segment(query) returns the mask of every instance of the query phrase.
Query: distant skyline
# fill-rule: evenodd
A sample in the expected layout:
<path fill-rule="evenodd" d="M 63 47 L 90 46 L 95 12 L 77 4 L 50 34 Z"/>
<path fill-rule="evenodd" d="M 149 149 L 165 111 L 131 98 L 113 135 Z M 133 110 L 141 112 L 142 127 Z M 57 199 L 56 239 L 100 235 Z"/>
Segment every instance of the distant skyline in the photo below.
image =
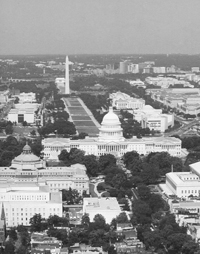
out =
<path fill-rule="evenodd" d="M 171 54 L 175 53 L 186 54 L 200 54 L 200 0 L 1 0 L 0 11 L 0 55 L 61 54 L 65 55 L 76 54 Z"/>

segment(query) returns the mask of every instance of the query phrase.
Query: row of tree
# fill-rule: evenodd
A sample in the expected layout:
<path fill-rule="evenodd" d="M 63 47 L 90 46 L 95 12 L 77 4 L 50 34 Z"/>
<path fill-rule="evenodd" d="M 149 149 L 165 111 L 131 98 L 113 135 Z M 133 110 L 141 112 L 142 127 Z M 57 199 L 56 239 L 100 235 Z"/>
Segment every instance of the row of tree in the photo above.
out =
<path fill-rule="evenodd" d="M 160 195 L 151 193 L 148 187 L 144 185 L 140 185 L 137 189 L 138 195 L 139 198 L 132 203 L 133 216 L 131 220 L 133 224 L 137 226 L 138 238 L 145 244 L 146 248 L 156 252 L 156 253 L 163 254 L 167 253 L 174 254 L 192 254 L 199 250 L 199 245 L 193 240 L 191 236 L 187 235 L 187 227 L 180 226 L 176 223 L 175 216 L 168 211 L 168 206 L 165 202 Z"/>

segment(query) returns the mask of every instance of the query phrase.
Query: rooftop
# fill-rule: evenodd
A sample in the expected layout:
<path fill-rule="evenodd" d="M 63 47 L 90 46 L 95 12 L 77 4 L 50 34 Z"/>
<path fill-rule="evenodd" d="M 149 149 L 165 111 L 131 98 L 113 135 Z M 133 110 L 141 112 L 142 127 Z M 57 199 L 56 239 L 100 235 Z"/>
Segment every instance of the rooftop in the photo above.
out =
<path fill-rule="evenodd" d="M 113 210 L 120 210 L 120 207 L 118 203 L 116 198 L 114 197 L 105 198 L 101 197 L 102 198 L 98 198 L 94 197 L 96 198 L 84 198 L 83 203 L 87 210 L 99 210 L 97 211 L 104 210 L 108 210 L 106 209 Z"/>

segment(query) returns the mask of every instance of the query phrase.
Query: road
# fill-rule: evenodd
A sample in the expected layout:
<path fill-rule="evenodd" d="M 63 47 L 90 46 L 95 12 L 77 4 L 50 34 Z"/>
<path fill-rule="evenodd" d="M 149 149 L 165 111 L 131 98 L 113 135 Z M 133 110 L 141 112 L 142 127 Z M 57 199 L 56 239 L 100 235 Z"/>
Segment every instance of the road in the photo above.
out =
<path fill-rule="evenodd" d="M 172 131 L 164 134 L 165 138 L 166 137 L 174 135 L 178 135 L 180 136 L 194 125 L 197 124 L 199 124 L 200 121 L 198 117 L 195 119 L 187 123 L 186 121 L 176 116 L 175 115 L 175 120 L 179 121 L 180 123 L 181 121 L 182 126 L 178 129 Z"/>
<path fill-rule="evenodd" d="M 132 190 L 133 196 L 133 201 L 138 199 L 138 195 L 136 190 L 134 188 L 130 189 Z"/>

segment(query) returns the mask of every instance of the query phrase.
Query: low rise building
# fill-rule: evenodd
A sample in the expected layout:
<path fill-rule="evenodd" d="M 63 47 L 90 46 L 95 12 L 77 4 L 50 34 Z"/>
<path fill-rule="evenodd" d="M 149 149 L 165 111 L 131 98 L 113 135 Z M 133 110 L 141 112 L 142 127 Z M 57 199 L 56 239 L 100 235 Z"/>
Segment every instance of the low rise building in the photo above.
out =
<path fill-rule="evenodd" d="M 194 197 L 199 197 L 200 195 L 200 162 L 195 162 L 197 163 L 190 164 L 190 172 L 171 172 L 166 174 L 166 184 L 160 186 L 162 187 L 164 194 L 165 192 L 168 196 L 173 195 L 174 195 L 179 198 L 183 198 Z M 199 201 L 199 205 L 200 207 L 200 203 Z"/>
<path fill-rule="evenodd" d="M 112 101 L 112 106 L 119 110 L 122 109 L 140 109 L 144 107 L 145 103 L 146 102 L 142 99 L 134 98 L 124 93 L 118 91 L 118 92 L 110 94 L 109 97 Z"/>
<path fill-rule="evenodd" d="M 10 94 L 10 91 L 8 90 L 4 90 L 6 91 L 0 91 L 0 104 L 5 104 L 9 101 L 8 100 Z"/>
<path fill-rule="evenodd" d="M 30 220 L 36 213 L 40 213 L 43 218 L 47 219 L 51 215 L 58 215 L 60 218 L 62 215 L 62 193 L 60 192 L 55 193 L 51 193 L 48 186 L 44 184 L 38 183 L 29 183 L 9 181 L 5 183 L 1 183 L 0 188 L 0 208 L 4 204 L 6 223 L 6 227 L 12 227 L 20 225 L 30 226 Z"/>
<path fill-rule="evenodd" d="M 117 253 L 142 253 L 139 251 L 142 251 L 144 247 L 143 243 L 137 238 L 137 232 L 135 227 L 134 229 L 131 223 L 118 223 L 116 232 L 117 234 L 123 241 L 115 243 Z"/>
<path fill-rule="evenodd" d="M 117 217 L 121 212 L 121 210 L 117 200 L 115 197 L 109 197 L 103 198 L 105 197 L 102 197 L 98 198 L 84 198 L 83 201 L 83 214 L 85 213 L 89 215 L 90 219 L 92 222 L 95 216 L 95 215 L 100 214 L 105 218 L 106 222 L 107 223 L 111 223 L 112 219 Z"/>
<path fill-rule="evenodd" d="M 11 109 L 8 114 L 7 119 L 8 121 L 19 123 L 23 123 L 25 121 L 30 124 L 33 124 L 35 121 L 35 113 L 34 109 L 25 108 L 25 107 L 22 109 Z"/>
<path fill-rule="evenodd" d="M 50 237 L 45 233 L 34 232 L 33 234 L 32 232 L 31 239 L 31 243 L 30 241 L 31 248 L 35 248 L 37 249 L 42 248 L 45 244 L 45 246 L 47 245 L 52 246 L 56 248 L 61 248 L 62 246 L 62 241 L 61 241 L 54 237 Z"/>
<path fill-rule="evenodd" d="M 200 72 L 200 68 L 198 67 L 192 67 L 191 70 L 193 72 Z"/>
<path fill-rule="evenodd" d="M 172 114 L 162 114 L 162 109 L 155 109 L 151 106 L 150 105 L 146 105 L 142 108 L 144 109 L 138 109 L 134 110 L 133 115 L 134 113 L 134 119 L 141 123 L 141 127 L 143 128 L 147 128 L 147 126 L 150 130 L 154 130 L 159 131 L 162 133 L 170 127 L 173 127 L 174 125 L 174 115 Z"/>
<path fill-rule="evenodd" d="M 163 87 L 161 88 L 169 88 L 171 86 L 175 86 L 173 85 L 179 84 L 183 85 L 185 88 L 185 86 L 189 86 L 189 87 L 191 86 L 189 82 L 184 80 L 180 80 L 175 78 L 169 77 L 163 77 L 157 76 L 159 77 L 147 77 L 145 80 L 146 83 L 151 85 Z"/>
<path fill-rule="evenodd" d="M 153 73 L 166 73 L 166 67 L 152 67 L 153 69 Z"/>
<path fill-rule="evenodd" d="M 23 104 L 26 103 L 36 103 L 36 94 L 31 92 L 29 93 L 23 93 L 25 92 L 21 93 L 14 97 L 18 97 L 19 99 L 19 103 Z"/>

